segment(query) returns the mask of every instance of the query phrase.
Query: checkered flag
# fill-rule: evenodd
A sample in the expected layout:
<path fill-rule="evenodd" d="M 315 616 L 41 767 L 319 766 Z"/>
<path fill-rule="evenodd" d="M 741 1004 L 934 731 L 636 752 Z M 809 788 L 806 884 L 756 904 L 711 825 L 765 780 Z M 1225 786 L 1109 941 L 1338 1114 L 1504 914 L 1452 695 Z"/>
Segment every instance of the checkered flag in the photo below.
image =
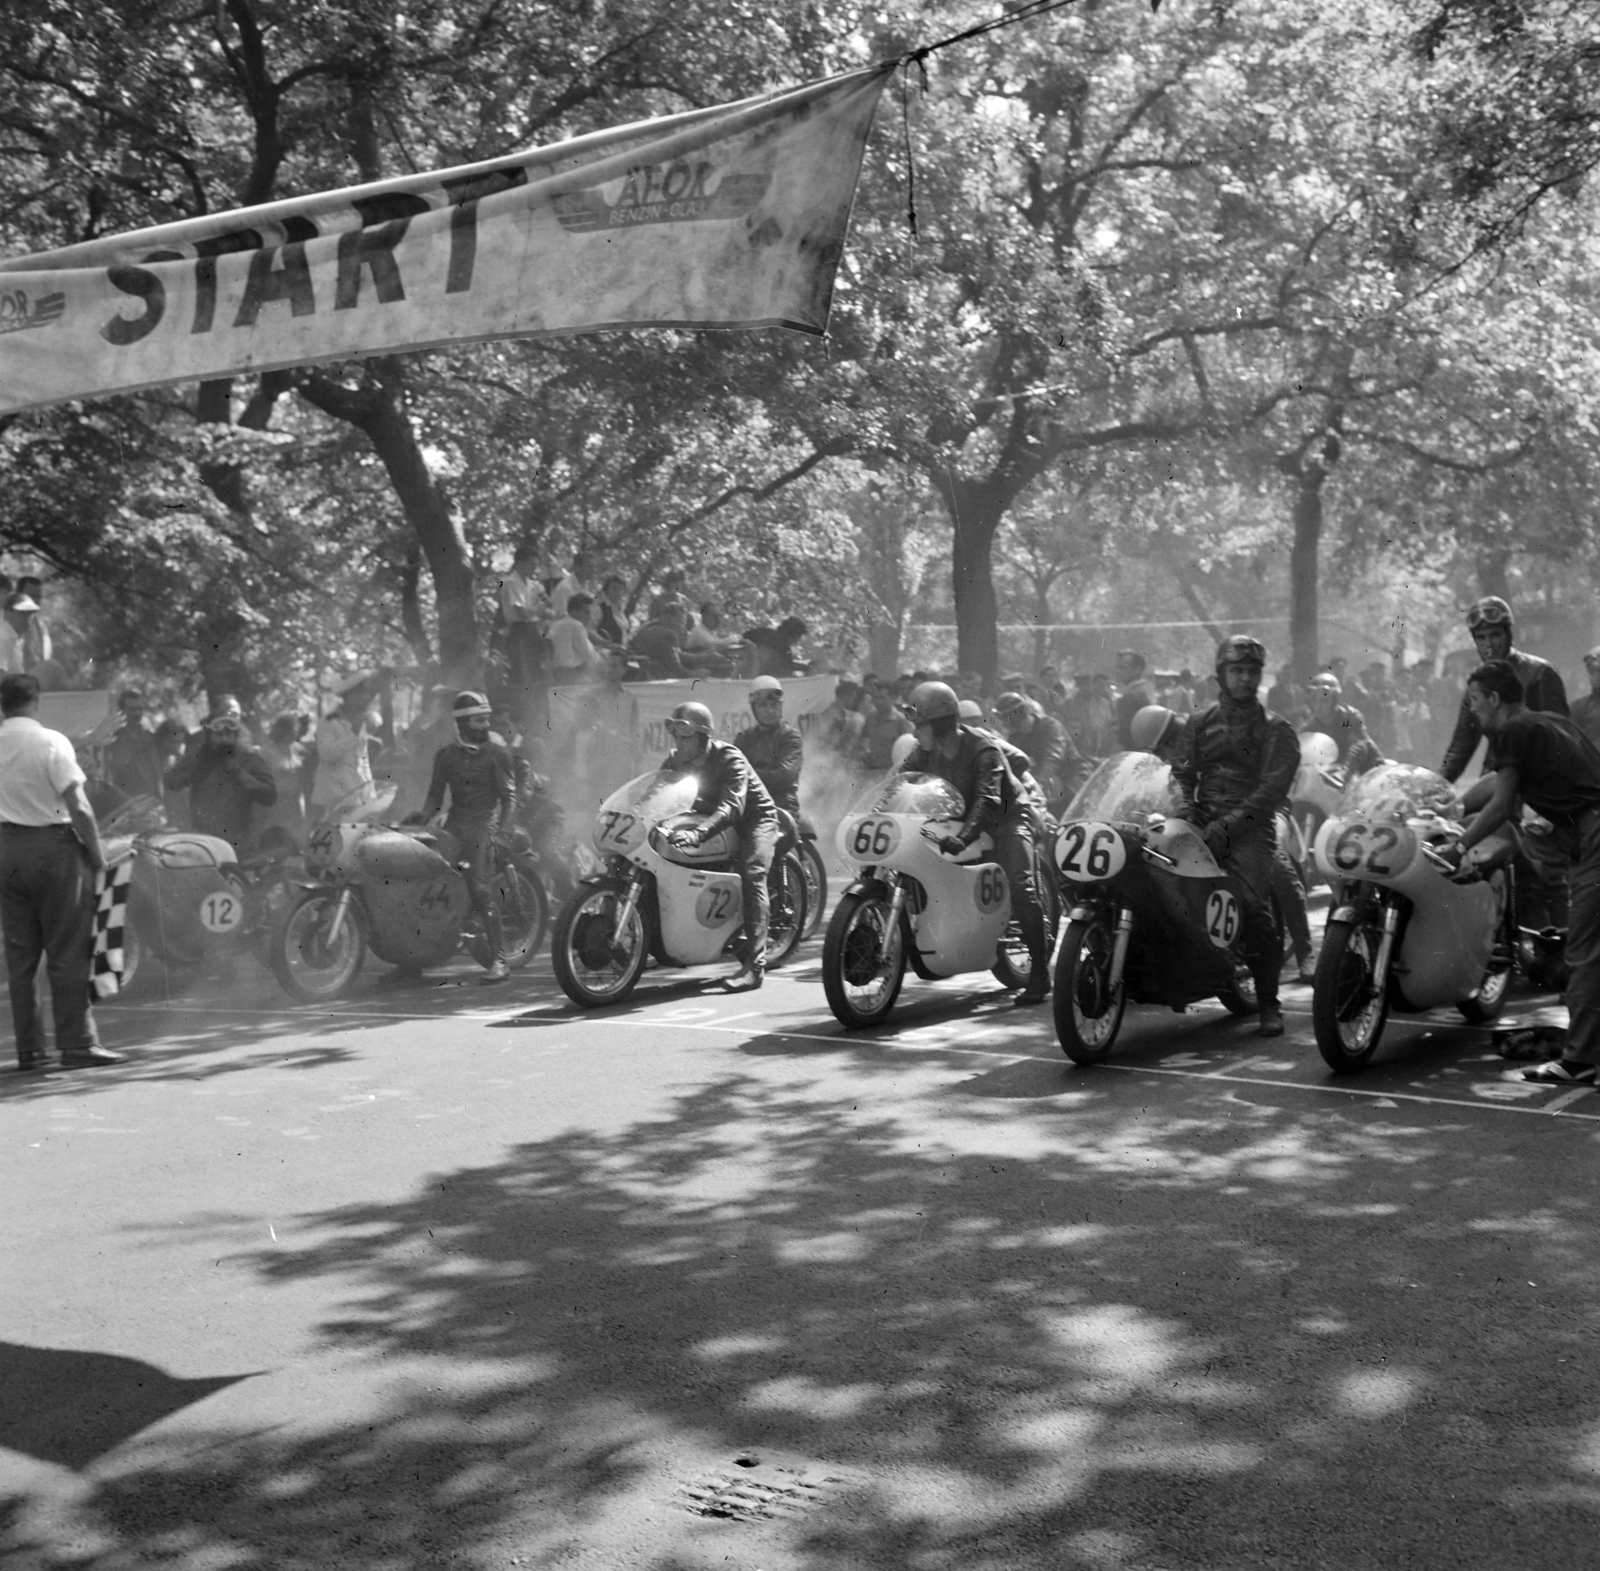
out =
<path fill-rule="evenodd" d="M 134 859 L 130 854 L 96 873 L 96 902 L 93 929 L 90 993 L 91 1002 L 115 996 L 123 986 L 124 960 L 124 940 L 128 895 Z"/>

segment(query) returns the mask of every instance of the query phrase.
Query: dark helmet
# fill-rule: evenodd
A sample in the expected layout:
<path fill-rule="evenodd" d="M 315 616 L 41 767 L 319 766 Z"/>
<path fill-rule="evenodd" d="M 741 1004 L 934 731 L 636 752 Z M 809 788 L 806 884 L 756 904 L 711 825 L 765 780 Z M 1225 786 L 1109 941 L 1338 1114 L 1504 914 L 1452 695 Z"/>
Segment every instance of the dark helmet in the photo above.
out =
<path fill-rule="evenodd" d="M 1174 711 L 1163 705 L 1153 704 L 1141 707 L 1134 715 L 1130 723 L 1130 735 L 1135 750 L 1154 752 L 1168 735 L 1178 718 Z"/>
<path fill-rule="evenodd" d="M 691 701 L 680 704 L 673 709 L 668 722 L 686 722 L 692 730 L 709 738 L 712 734 L 714 727 L 713 717 L 708 707 L 702 703 Z"/>
<path fill-rule="evenodd" d="M 954 689 L 944 682 L 928 681 L 919 684 L 912 689 L 902 708 L 908 719 L 917 724 L 944 719 L 956 720 L 959 715 L 959 699 Z"/>
<path fill-rule="evenodd" d="M 1003 718 L 1032 712 L 1031 700 L 1025 694 L 1015 691 L 1007 691 L 1000 694 L 994 701 L 994 708 L 997 715 Z"/>
<path fill-rule="evenodd" d="M 1232 663 L 1251 664 L 1264 668 L 1266 663 L 1266 650 L 1261 641 L 1250 635 L 1234 634 L 1223 639 L 1216 648 L 1215 669 L 1220 672 L 1225 665 Z"/>
<path fill-rule="evenodd" d="M 1503 626 L 1510 630 L 1514 629 L 1514 619 L 1511 607 L 1503 598 L 1491 595 L 1480 598 L 1467 609 L 1466 620 L 1469 630 L 1475 632 L 1482 628 Z"/>

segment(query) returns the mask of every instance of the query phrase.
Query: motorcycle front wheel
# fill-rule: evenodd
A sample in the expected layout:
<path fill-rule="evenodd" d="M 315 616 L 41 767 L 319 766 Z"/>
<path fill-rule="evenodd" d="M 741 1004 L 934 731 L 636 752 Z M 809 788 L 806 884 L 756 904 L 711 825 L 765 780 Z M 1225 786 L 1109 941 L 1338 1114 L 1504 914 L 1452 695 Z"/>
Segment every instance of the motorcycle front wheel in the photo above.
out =
<path fill-rule="evenodd" d="M 330 1001 L 348 994 L 359 975 L 367 950 L 364 912 L 357 900 L 349 901 L 337 934 L 330 939 L 333 918 L 340 902 L 340 891 L 320 888 L 307 892 L 287 910 L 272 938 L 270 959 L 275 975 L 286 992 L 303 1004 Z"/>
<path fill-rule="evenodd" d="M 1067 1058 L 1080 1065 L 1100 1063 L 1109 1056 L 1119 1032 L 1125 1008 L 1125 985 L 1120 979 L 1113 989 L 1110 978 L 1115 934 L 1105 921 L 1094 918 L 1069 921 L 1060 947 L 1053 987 L 1054 1021 L 1059 1042 Z"/>
<path fill-rule="evenodd" d="M 858 1029 L 876 1025 L 889 1015 L 902 985 L 906 964 L 903 924 L 897 922 L 890 931 L 891 901 L 882 893 L 848 893 L 842 897 L 829 922 L 824 942 L 822 970 L 825 995 L 832 1013 L 847 1028 Z"/>
<path fill-rule="evenodd" d="M 552 937 L 551 958 L 555 977 L 563 992 L 580 1007 L 593 1008 L 620 1002 L 629 996 L 638 982 L 647 958 L 645 924 L 637 902 L 618 932 L 617 916 L 626 892 L 618 883 L 580 885 L 559 911 Z"/>
<path fill-rule="evenodd" d="M 1323 1059 L 1337 1073 L 1355 1073 L 1367 1067 L 1380 1040 L 1388 1012 L 1387 989 L 1374 985 L 1374 967 L 1380 936 L 1372 929 L 1342 922 L 1328 926 L 1313 983 L 1312 1015 L 1316 1042 Z"/>
<path fill-rule="evenodd" d="M 776 968 L 790 959 L 802 939 L 807 921 L 807 895 L 806 880 L 800 856 L 792 850 L 779 855 L 774 861 L 768 875 L 769 913 L 766 959 L 767 969 Z"/>
<path fill-rule="evenodd" d="M 806 921 L 802 939 L 811 939 L 822 926 L 828 895 L 828 881 L 824 861 L 815 841 L 803 838 L 799 845 L 799 853 L 806 884 Z"/>

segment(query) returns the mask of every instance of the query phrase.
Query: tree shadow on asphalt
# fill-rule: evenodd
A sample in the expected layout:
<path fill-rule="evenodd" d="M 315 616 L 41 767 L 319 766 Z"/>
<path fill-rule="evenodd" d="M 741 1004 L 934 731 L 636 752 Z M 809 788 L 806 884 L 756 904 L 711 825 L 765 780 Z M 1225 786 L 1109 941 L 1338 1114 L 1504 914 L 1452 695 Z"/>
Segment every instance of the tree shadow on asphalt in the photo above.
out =
<path fill-rule="evenodd" d="M 276 1250 L 249 1257 L 265 1285 L 321 1281 L 343 1303 L 319 1328 L 332 1351 L 435 1373 L 395 1392 L 386 1411 L 322 1430 L 149 1442 L 91 1481 L 68 1533 L 21 1514 L 11 1529 L 15 1571 L 57 1563 L 44 1543 L 57 1531 L 76 1565 L 298 1568 L 588 1563 L 676 1571 L 722 1564 L 936 1571 L 1455 1567 L 1588 1565 L 1600 1513 L 1600 1396 L 1592 1361 L 1598 1292 L 1591 1182 L 1564 1126 L 1532 1154 L 1488 1119 L 1419 1124 L 1404 1110 L 1271 1104 L 1250 1089 L 1207 1083 L 1176 1106 L 1133 1077 L 1085 1077 L 1009 1061 L 953 1087 L 901 1063 L 907 1098 L 893 1114 L 814 1094 L 803 1054 L 787 1086 L 736 1073 L 680 1096 L 663 1116 L 608 1135 L 576 1130 L 513 1149 L 502 1161 L 439 1174 L 401 1204 L 355 1204 L 301 1217 Z M 692 1474 L 742 1455 L 814 1463 L 837 1497 L 772 1525 L 692 1510 Z M 873 1077 L 885 1068 L 862 1051 L 845 1070 Z"/>

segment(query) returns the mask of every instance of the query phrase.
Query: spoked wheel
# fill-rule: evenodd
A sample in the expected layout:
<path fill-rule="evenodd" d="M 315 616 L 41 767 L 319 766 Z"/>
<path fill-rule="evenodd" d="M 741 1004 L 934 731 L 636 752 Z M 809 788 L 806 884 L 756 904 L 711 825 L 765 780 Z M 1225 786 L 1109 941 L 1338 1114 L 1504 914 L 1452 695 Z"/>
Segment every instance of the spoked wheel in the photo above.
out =
<path fill-rule="evenodd" d="M 1506 918 L 1509 895 L 1505 873 L 1497 872 L 1492 875 L 1501 918 L 1497 923 L 1496 944 L 1483 978 L 1475 992 L 1456 1006 L 1463 1018 L 1473 1023 L 1488 1023 L 1497 1018 L 1503 1011 L 1514 974 L 1515 934 L 1513 926 Z"/>
<path fill-rule="evenodd" d="M 501 909 L 503 958 L 511 969 L 522 969 L 533 959 L 546 934 L 548 923 L 548 901 L 543 885 L 538 876 L 522 866 L 512 863 L 498 868 L 494 890 Z M 487 968 L 492 961 L 486 936 L 480 923 L 475 919 L 466 946 L 477 963 Z"/>
<path fill-rule="evenodd" d="M 874 893 L 847 893 L 839 902 L 828 925 L 824 943 L 822 970 L 826 999 L 837 1020 L 849 1028 L 862 1028 L 878 1024 L 889 1014 L 902 985 L 906 963 L 904 923 L 897 922 L 890 930 L 891 903 L 885 895 Z"/>
<path fill-rule="evenodd" d="M 803 936 L 807 921 L 807 893 L 805 875 L 800 855 L 791 849 L 776 857 L 768 874 L 769 910 L 766 965 L 769 969 L 780 966 L 792 957 Z"/>
<path fill-rule="evenodd" d="M 1125 985 L 1120 978 L 1114 988 L 1110 982 L 1115 933 L 1105 921 L 1093 918 L 1070 921 L 1061 943 L 1054 981 L 1054 1020 L 1059 1043 L 1067 1057 L 1077 1064 L 1095 1064 L 1109 1056 L 1119 1031 L 1125 1007 Z"/>
<path fill-rule="evenodd" d="M 582 884 L 560 910 L 553 933 L 551 955 L 555 977 L 565 994 L 581 1007 L 592 1008 L 622 1001 L 634 990 L 647 958 L 645 924 L 637 903 L 619 932 L 617 918 L 626 894 L 619 884 Z"/>
<path fill-rule="evenodd" d="M 1313 994 L 1313 1022 L 1318 1051 L 1335 1072 L 1350 1073 L 1364 1069 L 1371 1060 L 1386 1022 L 1388 1003 L 1385 989 L 1375 985 L 1374 970 L 1380 936 L 1375 929 L 1341 923 L 1328 926 L 1316 971 Z"/>
<path fill-rule="evenodd" d="M 820 928 L 825 915 L 828 893 L 828 879 L 822 855 L 814 840 L 802 839 L 799 844 L 799 853 L 806 884 L 807 916 L 802 938 L 811 939 Z"/>
<path fill-rule="evenodd" d="M 1230 1013 L 1240 1016 L 1253 1015 L 1259 1012 L 1259 997 L 1254 977 L 1248 965 L 1242 963 L 1236 966 L 1232 983 L 1219 989 L 1216 996 Z"/>
<path fill-rule="evenodd" d="M 311 1003 L 334 1000 L 346 994 L 357 980 L 367 949 L 364 913 L 354 898 L 346 905 L 337 933 L 332 932 L 334 916 L 340 906 L 339 890 L 311 890 L 290 907 L 272 937 L 271 960 L 273 970 L 284 990 L 301 1002 Z"/>

